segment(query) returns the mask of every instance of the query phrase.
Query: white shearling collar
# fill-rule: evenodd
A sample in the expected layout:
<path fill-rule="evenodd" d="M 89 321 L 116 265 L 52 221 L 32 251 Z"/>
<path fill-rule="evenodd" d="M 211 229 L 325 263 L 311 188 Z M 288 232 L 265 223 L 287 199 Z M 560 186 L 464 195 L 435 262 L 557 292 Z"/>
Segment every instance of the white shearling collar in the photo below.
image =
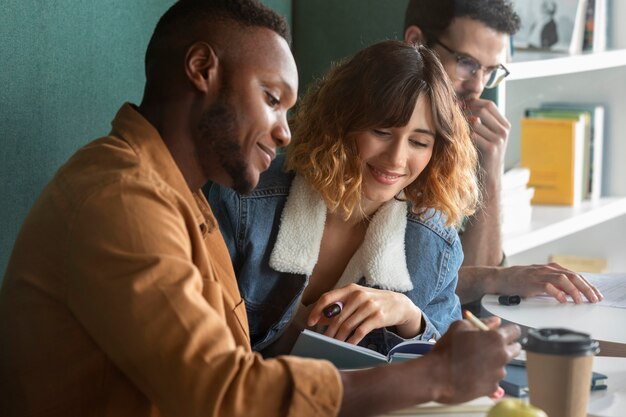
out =
<path fill-rule="evenodd" d="M 407 221 L 407 203 L 393 199 L 381 206 L 371 219 L 362 244 L 352 257 L 336 285 L 337 288 L 357 282 L 364 277 L 368 286 L 377 286 L 383 289 L 404 292 L 413 288 L 407 266 L 404 245 Z M 327 212 L 327 208 L 321 196 L 307 184 L 303 178 L 296 176 L 293 181 L 288 198 L 282 213 L 277 239 L 270 257 L 270 267 L 281 272 L 310 275 L 318 259 Z"/>

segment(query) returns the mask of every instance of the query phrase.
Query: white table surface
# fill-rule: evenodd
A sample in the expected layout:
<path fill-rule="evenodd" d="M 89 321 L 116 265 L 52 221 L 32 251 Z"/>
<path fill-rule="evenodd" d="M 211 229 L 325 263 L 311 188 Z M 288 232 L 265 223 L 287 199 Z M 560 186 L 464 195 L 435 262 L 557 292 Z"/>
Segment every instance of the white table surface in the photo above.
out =
<path fill-rule="evenodd" d="M 588 408 L 588 417 L 622 417 L 626 416 L 626 358 L 604 357 L 595 357 L 593 367 L 594 371 L 608 375 L 606 390 L 591 392 Z M 418 417 L 485 417 L 487 412 L 481 412 L 477 413 L 462 413 L 430 414 L 413 414 Z M 412 417 L 409 415 L 404 415 L 404 417 Z"/>
<path fill-rule="evenodd" d="M 586 303 L 577 305 L 572 303 L 560 304 L 555 299 L 547 297 L 535 297 L 522 300 L 520 304 L 515 306 L 507 306 L 498 304 L 498 295 L 485 295 L 481 302 L 483 308 L 493 314 L 511 322 L 534 328 L 549 327 L 562 327 L 590 334 L 592 338 L 603 341 L 626 344 L 626 309 Z M 626 408 L 623 415 L 626 416 Z"/>

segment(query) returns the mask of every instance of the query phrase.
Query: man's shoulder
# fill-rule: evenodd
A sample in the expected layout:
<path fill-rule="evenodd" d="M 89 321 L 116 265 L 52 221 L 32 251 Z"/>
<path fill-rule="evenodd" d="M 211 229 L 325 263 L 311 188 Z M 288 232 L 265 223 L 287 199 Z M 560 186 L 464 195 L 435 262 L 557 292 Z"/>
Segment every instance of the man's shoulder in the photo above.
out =
<path fill-rule="evenodd" d="M 176 199 L 177 191 L 167 180 L 166 175 L 157 162 L 143 156 L 140 151 L 122 138 L 112 135 L 96 139 L 77 150 L 57 172 L 49 185 L 59 192 L 61 196 L 73 205 L 80 205 L 82 202 L 100 195 L 104 196 L 112 192 L 124 193 L 127 198 L 135 194 L 142 195 L 140 189 L 145 190 L 149 188 L 169 200 Z"/>
<path fill-rule="evenodd" d="M 86 144 L 75 152 L 59 170 L 59 174 L 65 177 L 73 177 L 87 179 L 111 175 L 114 174 L 119 175 L 128 171 L 139 169 L 140 163 L 140 157 L 130 145 L 122 139 L 115 136 L 104 136 Z"/>

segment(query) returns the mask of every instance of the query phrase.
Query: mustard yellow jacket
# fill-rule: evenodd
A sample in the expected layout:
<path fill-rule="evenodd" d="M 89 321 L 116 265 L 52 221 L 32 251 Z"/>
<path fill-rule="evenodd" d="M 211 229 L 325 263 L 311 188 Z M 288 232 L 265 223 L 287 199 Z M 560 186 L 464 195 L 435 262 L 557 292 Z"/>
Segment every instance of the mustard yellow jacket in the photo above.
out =
<path fill-rule="evenodd" d="M 0 293 L 0 416 L 117 416 L 159 416 L 182 417 L 209 416 L 334 416 L 338 411 L 343 392 L 338 371 L 327 362 L 285 357 L 267 361 L 251 351 L 246 313 L 224 242 L 209 206 L 200 192 L 192 193 L 158 133 L 129 103 L 118 111 L 110 134 L 83 147 L 62 167 L 34 205 L 19 233 Z"/>

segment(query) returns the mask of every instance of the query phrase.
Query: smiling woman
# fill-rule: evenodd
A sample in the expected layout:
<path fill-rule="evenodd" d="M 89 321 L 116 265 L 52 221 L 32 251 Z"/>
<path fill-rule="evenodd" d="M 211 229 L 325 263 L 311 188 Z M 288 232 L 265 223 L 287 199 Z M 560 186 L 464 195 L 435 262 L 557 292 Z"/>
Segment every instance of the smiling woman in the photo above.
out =
<path fill-rule="evenodd" d="M 362 161 L 363 182 L 360 208 L 364 213 L 369 215 L 374 213 L 380 205 L 392 199 L 417 178 L 427 165 L 431 159 L 435 138 L 433 122 L 429 100 L 424 96 L 419 96 L 411 118 L 405 126 L 367 130 L 356 135 L 355 139 L 359 157 Z"/>
<path fill-rule="evenodd" d="M 383 353 L 404 339 L 438 339 L 452 321 L 460 318 L 460 303 L 454 293 L 463 252 L 454 225 L 476 208 L 479 196 L 475 173 L 477 156 L 464 119 L 457 106 L 452 89 L 437 59 L 427 49 L 389 40 L 369 47 L 332 69 L 324 79 L 305 96 L 292 121 L 293 139 L 285 157 L 277 158 L 251 195 L 242 196 L 213 184 L 206 191 L 233 260 L 239 285 L 247 307 L 253 347 L 270 355 L 288 352 L 296 334 L 304 327 L 315 328 L 334 338 L 364 345 Z M 323 315 L 324 307 L 339 302 L 343 305 L 341 313 L 330 318 Z"/>

